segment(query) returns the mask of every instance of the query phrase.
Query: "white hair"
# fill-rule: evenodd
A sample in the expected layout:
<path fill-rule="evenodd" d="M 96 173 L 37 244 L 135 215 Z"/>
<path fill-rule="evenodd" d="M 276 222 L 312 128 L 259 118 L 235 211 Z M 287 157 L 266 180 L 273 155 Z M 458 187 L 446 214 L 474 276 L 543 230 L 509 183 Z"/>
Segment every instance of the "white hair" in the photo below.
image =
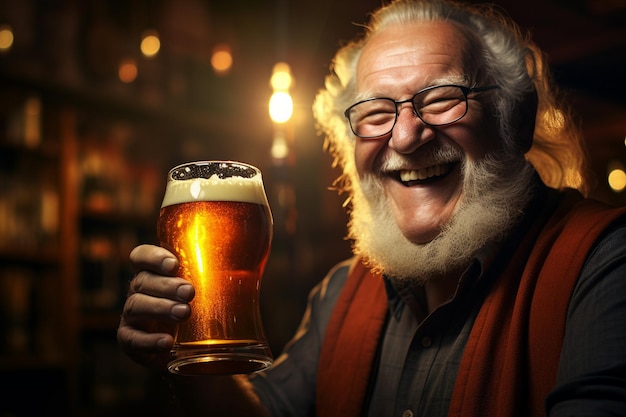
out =
<path fill-rule="evenodd" d="M 355 82 L 357 62 L 364 46 L 372 35 L 391 25 L 400 25 L 426 21 L 447 21 L 456 23 L 478 50 L 473 84 L 492 82 L 502 87 L 492 97 L 491 109 L 498 123 L 499 135 L 506 149 L 525 151 L 520 132 L 531 131 L 532 146 L 526 155 L 547 185 L 557 188 L 572 187 L 584 193 L 588 191 L 588 176 L 581 131 L 570 110 L 558 96 L 542 52 L 528 39 L 523 37 L 516 24 L 488 6 L 471 6 L 444 0 L 396 0 L 373 13 L 362 37 L 348 43 L 337 51 L 331 66 L 331 73 L 327 76 L 324 89 L 320 90 L 313 105 L 313 111 L 319 129 L 326 138 L 325 146 L 344 170 L 336 185 L 340 191 L 351 191 L 351 182 L 357 180 L 353 159 L 354 137 L 344 117 L 344 110 L 355 101 Z M 538 97 L 537 113 L 522 111 L 526 101 Z"/>

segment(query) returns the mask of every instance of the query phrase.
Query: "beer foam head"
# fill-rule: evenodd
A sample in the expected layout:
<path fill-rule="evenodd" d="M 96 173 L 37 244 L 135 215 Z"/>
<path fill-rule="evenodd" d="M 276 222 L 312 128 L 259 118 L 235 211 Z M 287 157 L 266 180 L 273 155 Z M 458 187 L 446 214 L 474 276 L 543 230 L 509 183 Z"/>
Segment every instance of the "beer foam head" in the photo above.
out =
<path fill-rule="evenodd" d="M 231 176 L 223 178 L 215 174 L 212 175 L 207 178 L 200 178 L 178 179 L 171 176 L 167 184 L 164 199 L 161 207 L 189 202 L 202 201 L 233 201 L 253 203 L 267 205 L 267 200 L 263 185 L 261 173 L 257 171 L 254 175 L 249 177 L 239 176 Z"/>

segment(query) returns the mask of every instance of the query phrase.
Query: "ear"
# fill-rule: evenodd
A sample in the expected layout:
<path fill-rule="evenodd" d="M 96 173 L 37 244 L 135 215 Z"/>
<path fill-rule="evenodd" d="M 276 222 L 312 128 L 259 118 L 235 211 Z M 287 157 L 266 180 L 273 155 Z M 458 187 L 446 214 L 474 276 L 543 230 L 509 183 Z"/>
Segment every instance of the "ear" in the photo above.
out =
<path fill-rule="evenodd" d="M 536 120 L 538 103 L 538 96 L 535 88 L 524 96 L 517 109 L 517 116 L 515 119 L 518 134 L 517 137 L 519 148 L 524 154 L 529 151 L 532 146 Z"/>

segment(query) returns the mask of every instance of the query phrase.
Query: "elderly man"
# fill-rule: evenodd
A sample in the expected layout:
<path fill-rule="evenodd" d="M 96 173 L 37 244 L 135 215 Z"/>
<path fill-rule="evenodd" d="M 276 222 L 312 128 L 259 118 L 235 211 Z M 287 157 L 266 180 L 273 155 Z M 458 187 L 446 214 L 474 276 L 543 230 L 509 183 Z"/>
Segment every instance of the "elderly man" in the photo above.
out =
<path fill-rule="evenodd" d="M 271 369 L 251 376 L 193 378 L 171 377 L 183 404 L 195 415 L 356 416 L 579 416 L 626 415 L 626 226 L 623 209 L 612 209 L 582 197 L 585 187 L 584 164 L 579 135 L 565 107 L 557 102 L 542 55 L 512 24 L 488 8 L 474 8 L 445 1 L 397 0 L 374 12 L 364 35 L 338 51 L 324 89 L 315 100 L 314 113 L 343 172 L 337 186 L 349 193 L 350 231 L 355 257 L 335 267 L 311 294 L 307 313 L 297 334 Z M 163 248 L 143 245 L 131 252 L 131 260 L 140 272 L 133 279 L 118 332 L 119 344 L 137 361 L 162 370 L 173 342 L 172 335 L 156 330 L 189 317 L 193 288 L 175 275 L 178 260 Z"/>

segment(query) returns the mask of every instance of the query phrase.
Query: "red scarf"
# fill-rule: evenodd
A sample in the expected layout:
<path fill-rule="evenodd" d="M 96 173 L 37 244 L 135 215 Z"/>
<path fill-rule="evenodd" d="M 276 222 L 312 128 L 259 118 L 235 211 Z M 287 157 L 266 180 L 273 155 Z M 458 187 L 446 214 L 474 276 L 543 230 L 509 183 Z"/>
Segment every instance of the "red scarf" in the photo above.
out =
<path fill-rule="evenodd" d="M 536 221 L 517 247 L 510 261 L 493 285 L 478 314 L 467 343 L 460 366 L 448 413 L 448 417 L 470 417 L 503 416 L 512 417 L 545 416 L 544 400 L 555 384 L 569 298 L 591 246 L 611 222 L 625 212 L 626 208 L 610 209 L 599 203 L 582 199 L 576 192 L 567 192 L 545 226 Z M 369 380 L 388 309 L 387 298 L 382 278 L 373 274 L 360 262 L 355 262 L 329 321 L 320 357 L 317 388 L 317 415 L 321 417 L 357 417 L 361 415 Z"/>

